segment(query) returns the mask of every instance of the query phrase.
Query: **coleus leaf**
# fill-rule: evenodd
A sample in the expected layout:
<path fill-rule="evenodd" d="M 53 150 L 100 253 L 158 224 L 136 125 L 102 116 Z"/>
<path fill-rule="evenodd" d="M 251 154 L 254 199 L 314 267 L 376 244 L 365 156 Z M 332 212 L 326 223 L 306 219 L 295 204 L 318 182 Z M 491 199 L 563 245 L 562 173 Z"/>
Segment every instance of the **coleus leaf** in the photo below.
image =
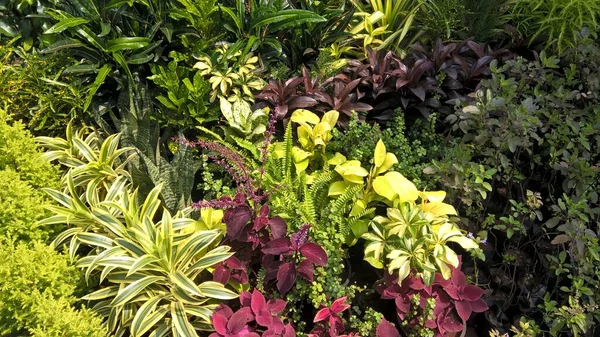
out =
<path fill-rule="evenodd" d="M 271 230 L 271 233 L 274 239 L 276 239 L 284 237 L 287 231 L 287 225 L 284 219 L 278 216 L 269 219 L 269 226 Z"/>
<path fill-rule="evenodd" d="M 315 316 L 313 322 L 316 323 L 322 321 L 326 319 L 331 315 L 331 311 L 330 309 L 326 307 L 319 310 Z"/>
<path fill-rule="evenodd" d="M 335 300 L 332 304 L 330 308 L 332 313 L 336 315 L 340 314 L 342 312 L 350 308 L 350 304 L 346 304 L 345 302 L 348 298 L 345 296 Z"/>
<path fill-rule="evenodd" d="M 252 217 L 252 214 L 250 208 L 246 206 L 239 206 L 230 209 L 226 211 L 224 215 L 223 220 L 227 227 L 227 236 L 232 239 L 239 239 L 241 233 L 243 229 L 248 223 Z"/>
<path fill-rule="evenodd" d="M 311 262 L 319 266 L 325 266 L 327 263 L 327 255 L 323 248 L 314 243 L 310 242 L 306 243 L 300 247 L 300 253 Z"/>
<path fill-rule="evenodd" d="M 398 331 L 395 326 L 384 318 L 383 318 L 381 322 L 379 324 L 376 330 L 376 336 L 379 337 L 400 337 L 400 335 Z"/>
<path fill-rule="evenodd" d="M 283 237 L 270 241 L 263 247 L 262 252 L 265 254 L 276 255 L 280 255 L 287 254 L 292 252 L 292 247 L 289 239 Z"/>
<path fill-rule="evenodd" d="M 254 316 L 251 309 L 248 307 L 243 307 L 234 313 L 229 319 L 227 326 L 227 330 L 232 334 L 236 334 L 243 330 L 248 322 L 254 320 Z"/>
<path fill-rule="evenodd" d="M 312 283 L 313 282 L 314 272 L 314 264 L 307 259 L 301 262 L 297 269 L 298 274 L 302 277 L 308 281 Z"/>
<path fill-rule="evenodd" d="M 280 293 L 285 294 L 290 290 L 295 282 L 297 275 L 295 263 L 290 262 L 288 263 L 284 263 L 279 269 L 277 275 L 277 287 Z"/>

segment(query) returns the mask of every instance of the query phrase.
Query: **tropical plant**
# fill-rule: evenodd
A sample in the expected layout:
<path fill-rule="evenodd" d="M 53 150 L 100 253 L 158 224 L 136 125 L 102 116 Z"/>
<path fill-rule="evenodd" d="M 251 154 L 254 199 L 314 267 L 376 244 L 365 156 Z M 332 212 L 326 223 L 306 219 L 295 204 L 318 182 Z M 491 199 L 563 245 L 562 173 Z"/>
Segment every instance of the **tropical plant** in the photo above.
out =
<path fill-rule="evenodd" d="M 257 109 L 253 111 L 251 105 L 247 101 L 238 98 L 232 103 L 223 97 L 219 97 L 221 112 L 228 123 L 228 127 L 222 127 L 226 136 L 234 137 L 239 137 L 238 141 L 245 140 L 256 143 L 264 140 L 264 135 L 267 130 L 269 108 Z"/>
<path fill-rule="evenodd" d="M 541 40 L 544 49 L 552 48 L 561 53 L 568 48 L 576 48 L 578 39 L 577 34 L 584 29 L 588 29 L 592 35 L 596 35 L 598 31 L 598 12 L 600 9 L 600 3 L 595 1 L 575 0 L 558 1 L 524 0 L 516 0 L 511 10 L 510 15 L 511 21 L 522 35 L 529 39 L 530 44 Z"/>
<path fill-rule="evenodd" d="M 72 174 L 76 167 L 66 173 L 68 193 L 48 189 L 47 192 L 62 206 L 49 208 L 55 215 L 40 222 L 40 224 L 67 223 L 77 226 L 62 232 L 53 242 L 53 246 L 60 247 L 64 241 L 69 240 L 69 252 L 73 260 L 82 245 L 88 247 L 86 256 L 77 259 L 76 266 L 85 270 L 85 276 L 88 281 L 93 274 L 99 274 L 100 283 L 106 285 L 83 298 L 97 302 L 92 309 L 108 319 L 107 324 L 110 331 L 121 333 L 128 331 L 135 336 L 140 336 L 151 330 L 161 334 L 172 333 L 177 335 L 196 336 L 198 329 L 210 329 L 210 317 L 217 304 L 211 304 L 210 299 L 232 299 L 238 295 L 217 282 L 208 281 L 206 276 L 212 266 L 229 258 L 232 254 L 227 246 L 218 246 L 218 239 L 224 234 L 219 230 L 206 230 L 196 231 L 195 221 L 179 213 L 174 217 L 159 203 L 160 185 L 151 190 L 143 203 L 138 203 L 137 190 L 133 191 L 129 189 L 123 176 L 116 177 L 104 195 L 97 186 L 95 191 L 85 190 L 85 197 L 76 191 Z M 162 216 L 161 220 L 154 222 L 158 211 Z"/>
<path fill-rule="evenodd" d="M 359 38 L 363 39 L 365 47 L 372 45 L 378 49 L 388 49 L 392 50 L 401 56 L 406 55 L 408 45 L 412 44 L 422 32 L 415 32 L 414 20 L 418 16 L 424 1 L 420 0 L 403 0 L 399 1 L 381 0 L 371 0 L 367 1 L 359 0 L 353 0 L 352 2 L 357 9 L 356 15 L 360 20 L 351 30 L 351 34 L 358 34 Z M 367 31 L 367 35 L 359 34 L 363 31 Z"/>

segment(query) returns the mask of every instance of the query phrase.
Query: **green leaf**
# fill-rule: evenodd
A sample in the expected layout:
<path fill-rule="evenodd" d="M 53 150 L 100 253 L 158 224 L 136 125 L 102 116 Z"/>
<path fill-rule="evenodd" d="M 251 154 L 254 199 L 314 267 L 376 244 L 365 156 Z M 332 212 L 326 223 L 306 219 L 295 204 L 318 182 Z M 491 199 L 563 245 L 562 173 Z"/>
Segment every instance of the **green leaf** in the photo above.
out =
<path fill-rule="evenodd" d="M 380 139 L 377 144 L 375 149 L 374 156 L 374 163 L 376 168 L 378 168 L 383 165 L 384 162 L 386 158 L 386 148 L 382 140 Z"/>
<path fill-rule="evenodd" d="M 160 260 L 156 257 L 151 255 L 143 255 L 137 259 L 128 271 L 126 276 L 129 276 L 133 274 L 147 266 L 148 264 L 159 261 Z"/>
<path fill-rule="evenodd" d="M 164 278 L 160 276 L 147 276 L 130 284 L 122 290 L 119 293 L 113 300 L 110 305 L 114 307 L 122 306 L 137 295 L 147 287 L 152 284 L 160 280 L 163 280 Z"/>
<path fill-rule="evenodd" d="M 171 313 L 172 323 L 174 327 L 174 332 L 177 332 L 176 336 L 197 337 L 197 334 L 189 322 L 186 315 L 184 305 L 179 302 L 171 302 Z"/>
<path fill-rule="evenodd" d="M 163 296 L 154 296 L 146 301 L 137 311 L 136 315 L 134 317 L 130 328 L 132 336 L 135 337 L 141 336 L 147 331 L 151 328 L 157 323 L 156 318 L 157 315 L 153 315 L 156 308 L 158 304 L 163 298 Z M 162 316 L 158 316 L 160 320 L 164 315 L 169 311 L 163 308 L 162 312 L 163 312 Z M 161 314 L 160 310 L 155 313 Z"/>
<path fill-rule="evenodd" d="M 210 281 L 206 281 L 199 285 L 198 284 L 198 288 L 203 296 L 212 298 L 221 299 L 227 300 L 237 298 L 239 294 L 237 294 L 232 291 L 225 288 L 221 283 Z"/>
<path fill-rule="evenodd" d="M 10 37 L 15 37 L 19 35 L 18 29 L 13 25 L 9 24 L 8 22 L 1 18 L 0 23 L 0 35 L 4 35 Z"/>
<path fill-rule="evenodd" d="M 147 37 L 123 37 L 115 39 L 108 41 L 105 49 L 109 52 L 114 52 L 128 50 L 133 50 L 142 48 L 148 45 L 150 41 Z"/>
<path fill-rule="evenodd" d="M 89 20 L 85 18 L 81 17 L 77 17 L 75 18 L 70 18 L 64 19 L 59 22 L 45 31 L 44 34 L 53 34 L 60 33 L 69 28 L 76 27 L 78 26 L 89 22 Z"/>
<path fill-rule="evenodd" d="M 296 9 L 290 9 L 269 13 L 259 18 L 251 27 L 251 29 L 260 28 L 270 25 L 270 31 L 276 31 L 286 28 L 293 27 L 306 23 L 315 23 L 328 21 L 325 18 L 311 11 Z"/>
<path fill-rule="evenodd" d="M 83 300 L 95 301 L 111 297 L 113 297 L 118 294 L 119 287 L 117 286 L 108 286 L 110 287 L 102 288 L 82 297 Z"/>
<path fill-rule="evenodd" d="M 97 76 L 91 86 L 90 86 L 88 94 L 86 100 L 84 104 L 83 111 L 87 111 L 88 108 L 92 100 L 94 95 L 100 87 L 104 82 L 105 79 L 110 72 L 111 70 L 111 66 L 107 64 L 105 64 L 99 71 Z"/>
<path fill-rule="evenodd" d="M 195 283 L 183 273 L 180 271 L 178 271 L 173 274 L 172 273 L 170 278 L 173 283 L 174 283 L 179 287 L 191 294 L 201 297 L 202 296 L 201 291 Z"/>

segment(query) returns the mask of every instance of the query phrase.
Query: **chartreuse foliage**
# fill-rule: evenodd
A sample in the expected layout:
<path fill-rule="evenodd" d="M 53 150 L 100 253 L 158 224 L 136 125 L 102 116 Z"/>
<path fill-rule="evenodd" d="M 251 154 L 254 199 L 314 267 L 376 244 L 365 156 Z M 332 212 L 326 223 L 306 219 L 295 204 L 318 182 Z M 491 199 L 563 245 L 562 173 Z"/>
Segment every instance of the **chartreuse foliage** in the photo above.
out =
<path fill-rule="evenodd" d="M 349 217 L 361 217 L 371 214 L 373 210 L 368 208 L 376 203 L 383 203 L 387 205 L 387 217 L 376 216 L 370 224 L 372 231 L 368 232 L 364 221 L 352 221 L 350 230 L 346 231 L 348 237 L 347 242 L 351 244 L 361 237 L 367 240 L 364 259 L 377 268 L 387 268 L 390 273 L 398 272 L 400 283 L 414 270 L 421 275 L 426 284 L 432 284 L 436 272 L 440 272 L 445 279 L 451 278 L 451 266 L 458 267 L 459 261 L 457 254 L 446 243 L 455 242 L 467 250 L 478 250 L 478 244 L 467 236 L 457 227 L 449 221 L 447 215 L 457 215 L 456 210 L 450 205 L 443 202 L 445 195 L 444 191 L 420 192 L 415 185 L 398 172 L 389 170 L 397 163 L 396 155 L 386 151 L 385 145 L 380 140 L 375 149 L 373 165 L 370 171 L 363 169 L 359 161 L 347 160 L 341 155 L 335 157 L 329 162 L 336 165 L 335 170 L 343 179 L 332 183 L 329 189 L 329 196 L 344 195 L 346 191 L 359 187 L 352 201 L 353 205 Z"/>
<path fill-rule="evenodd" d="M 118 164 L 127 160 L 117 161 L 116 158 L 124 156 L 124 152 L 113 145 L 109 136 L 94 153 L 88 146 L 78 146 L 79 150 L 83 150 L 87 161 L 77 163 L 66 161 L 70 168 L 65 175 L 63 191 L 52 189 L 45 190 L 60 206 L 49 207 L 55 215 L 40 221 L 40 225 L 67 223 L 72 226 L 57 237 L 52 244 L 57 248 L 67 241 L 71 258 L 76 261 L 76 266 L 84 270 L 86 281 L 99 280 L 101 287 L 83 298 L 94 302 L 93 310 L 107 319 L 106 324 L 110 331 L 119 335 L 128 332 L 133 336 L 141 336 L 148 332 L 158 335 L 197 336 L 197 330 L 210 329 L 210 317 L 220 300 L 234 299 L 238 295 L 219 283 L 212 282 L 211 269 L 214 265 L 232 256 L 228 246 L 219 245 L 223 232 L 218 229 L 203 229 L 209 226 L 214 227 L 218 217 L 207 214 L 200 223 L 186 216 L 187 212 L 179 212 L 173 217 L 159 199 L 161 184 L 152 189 L 143 202 L 139 202 L 137 189 L 133 189 L 128 174 L 119 174 L 119 166 L 109 165 L 98 171 L 95 162 Z"/>
<path fill-rule="evenodd" d="M 58 170 L 43 158 L 41 153 L 36 147 L 34 139 L 21 122 L 13 122 L 5 109 L 0 109 L 0 233 L 4 236 L 9 236 L 15 239 L 34 240 L 38 239 L 45 240 L 50 234 L 58 229 L 57 227 L 37 227 L 34 222 L 48 215 L 42 206 L 50 201 L 39 188 L 46 186 L 53 187 L 58 186 Z"/>
<path fill-rule="evenodd" d="M 77 286 L 81 284 L 80 276 L 75 267 L 69 264 L 69 260 L 67 256 L 59 254 L 48 246 L 41 243 L 26 244 L 24 243 L 16 244 L 2 239 L 0 246 L 0 334 L 4 336 L 22 335 L 27 331 L 31 336 L 40 337 L 61 337 L 65 336 L 82 337 L 102 337 L 107 335 L 106 330 L 101 326 L 101 318 L 88 309 L 76 310 L 73 306 L 76 302 L 75 291 Z"/>

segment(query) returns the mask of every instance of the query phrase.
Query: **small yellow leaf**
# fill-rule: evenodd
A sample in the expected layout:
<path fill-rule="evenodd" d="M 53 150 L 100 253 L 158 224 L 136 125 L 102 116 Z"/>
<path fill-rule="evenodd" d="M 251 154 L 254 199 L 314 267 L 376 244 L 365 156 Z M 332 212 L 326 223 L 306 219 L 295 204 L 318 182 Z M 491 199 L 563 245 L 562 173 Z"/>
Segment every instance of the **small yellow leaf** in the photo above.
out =
<path fill-rule="evenodd" d="M 444 191 L 422 191 L 424 192 L 420 192 L 420 195 L 423 200 L 427 200 L 434 203 L 437 202 L 442 202 L 446 196 L 446 192 Z"/>
<path fill-rule="evenodd" d="M 427 213 L 433 217 L 436 217 L 444 215 L 457 215 L 457 212 L 453 206 L 445 203 L 439 202 L 429 202 L 427 203 L 423 203 L 419 206 L 423 212 Z"/>
<path fill-rule="evenodd" d="M 386 148 L 382 140 L 380 139 L 377 144 L 375 149 L 374 158 L 374 163 L 376 168 L 379 168 L 384 162 L 386 158 Z"/>
<path fill-rule="evenodd" d="M 397 157 L 392 153 L 388 152 L 383 163 L 376 171 L 377 174 L 381 174 L 386 172 L 394 165 L 398 163 Z"/>
<path fill-rule="evenodd" d="M 291 119 L 292 122 L 301 123 L 309 123 L 315 125 L 319 123 L 320 121 L 319 117 L 317 115 L 310 111 L 305 109 L 298 109 L 292 114 Z"/>
<path fill-rule="evenodd" d="M 330 165 L 338 165 L 342 164 L 346 161 L 346 157 L 341 154 L 338 152 L 336 152 L 334 156 L 326 162 Z"/>

